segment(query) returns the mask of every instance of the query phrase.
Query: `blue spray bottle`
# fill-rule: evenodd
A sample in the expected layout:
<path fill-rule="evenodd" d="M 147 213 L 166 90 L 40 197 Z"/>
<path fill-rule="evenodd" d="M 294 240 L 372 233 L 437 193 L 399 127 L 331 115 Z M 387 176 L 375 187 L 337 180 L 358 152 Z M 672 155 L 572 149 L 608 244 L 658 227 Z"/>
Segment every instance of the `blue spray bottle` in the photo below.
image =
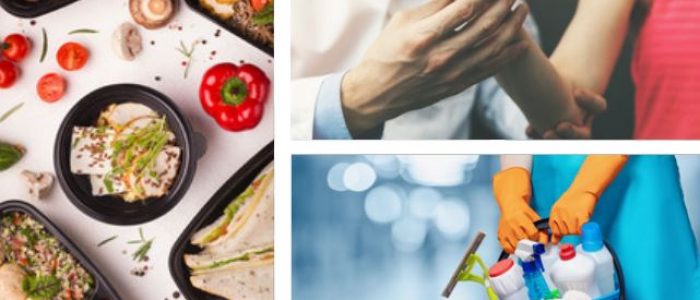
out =
<path fill-rule="evenodd" d="M 555 299 L 560 297 L 558 290 L 550 290 L 546 280 L 543 275 L 544 269 L 541 259 L 541 255 L 545 253 L 545 247 L 543 244 L 528 240 L 521 240 L 518 244 L 515 253 L 523 270 L 525 283 L 528 289 L 528 295 L 530 300 Z"/>

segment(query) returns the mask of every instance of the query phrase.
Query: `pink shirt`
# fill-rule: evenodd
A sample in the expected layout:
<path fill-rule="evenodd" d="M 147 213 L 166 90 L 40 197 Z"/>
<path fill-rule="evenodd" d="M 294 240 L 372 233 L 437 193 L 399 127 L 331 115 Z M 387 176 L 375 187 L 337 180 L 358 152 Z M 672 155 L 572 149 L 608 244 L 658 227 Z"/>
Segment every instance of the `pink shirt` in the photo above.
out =
<path fill-rule="evenodd" d="M 635 115 L 635 127 L 634 138 L 639 139 L 700 139 L 700 0 L 654 0 L 638 38 L 632 65 L 632 77 L 636 86 Z"/>

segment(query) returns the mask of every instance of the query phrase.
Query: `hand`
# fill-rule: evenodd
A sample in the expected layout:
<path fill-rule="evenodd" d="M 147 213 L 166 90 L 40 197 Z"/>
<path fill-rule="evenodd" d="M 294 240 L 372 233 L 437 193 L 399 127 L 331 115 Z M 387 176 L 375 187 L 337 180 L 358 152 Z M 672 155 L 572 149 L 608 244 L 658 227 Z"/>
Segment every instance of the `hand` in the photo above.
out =
<path fill-rule="evenodd" d="M 501 66 L 518 57 L 528 45 L 518 35 L 529 10 L 524 3 L 511 13 L 511 6 L 515 0 L 432 0 L 418 8 L 397 12 L 386 27 L 365 54 L 361 62 L 346 74 L 341 85 L 343 110 L 348 128 L 354 137 L 362 137 L 380 126 L 385 122 L 406 112 L 429 106 L 442 99 L 459 93 L 476 83 L 495 74 Z"/>
<path fill-rule="evenodd" d="M 532 196 L 530 174 L 528 170 L 520 167 L 512 167 L 499 172 L 493 177 L 493 189 L 495 199 L 499 206 L 501 213 L 498 230 L 498 238 L 504 250 L 509 253 L 513 253 L 519 241 L 525 239 L 546 243 L 547 239 L 547 234 L 543 232 L 539 232 L 533 223 L 541 219 L 533 209 L 529 205 Z"/>
<path fill-rule="evenodd" d="M 538 231 L 534 224 L 542 218 L 526 203 L 522 204 L 502 212 L 498 230 L 498 239 L 502 247 L 507 253 L 512 254 L 515 250 L 519 241 L 527 239 L 545 244 L 547 244 L 548 237 L 545 232 Z"/>
<path fill-rule="evenodd" d="M 564 122 L 560 123 L 553 129 L 547 131 L 540 135 L 529 125 L 525 133 L 531 138 L 536 139 L 590 139 L 592 136 L 591 132 L 594 119 L 600 114 L 607 110 L 607 104 L 606 99 L 599 95 L 583 89 L 574 89 L 574 96 L 577 104 L 585 113 L 583 125 L 579 125 L 569 122 Z"/>
<path fill-rule="evenodd" d="M 597 202 L 597 196 L 590 192 L 574 190 L 567 190 L 554 205 L 551 210 L 549 224 L 552 234 L 552 244 L 558 244 L 562 237 L 566 235 L 580 235 L 582 226 L 590 220 Z"/>

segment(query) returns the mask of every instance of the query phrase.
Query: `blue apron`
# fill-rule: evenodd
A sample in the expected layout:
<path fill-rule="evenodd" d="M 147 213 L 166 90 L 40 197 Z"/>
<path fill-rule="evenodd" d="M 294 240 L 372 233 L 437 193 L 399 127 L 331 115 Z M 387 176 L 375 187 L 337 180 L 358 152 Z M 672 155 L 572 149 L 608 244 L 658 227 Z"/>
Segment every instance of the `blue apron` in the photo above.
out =
<path fill-rule="evenodd" d="M 700 300 L 700 272 L 698 252 L 683 198 L 676 161 L 674 156 L 632 156 L 615 180 L 606 190 L 597 204 L 592 220 L 599 223 L 604 234 L 610 245 L 617 254 L 624 273 L 627 299 L 636 300 L 679 299 Z M 541 217 L 548 218 L 552 206 L 571 184 L 586 156 L 562 156 L 535 156 L 533 160 L 532 173 L 533 198 L 532 205 Z"/>

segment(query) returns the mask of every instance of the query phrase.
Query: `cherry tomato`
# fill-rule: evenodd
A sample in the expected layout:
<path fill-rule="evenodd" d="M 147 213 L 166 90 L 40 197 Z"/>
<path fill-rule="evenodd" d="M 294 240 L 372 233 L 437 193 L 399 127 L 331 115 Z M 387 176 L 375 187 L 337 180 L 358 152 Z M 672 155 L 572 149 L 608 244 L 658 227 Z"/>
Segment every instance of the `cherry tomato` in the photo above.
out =
<path fill-rule="evenodd" d="M 4 89 L 9 88 L 14 84 L 19 75 L 19 70 L 12 61 L 0 59 L 0 88 Z"/>
<path fill-rule="evenodd" d="M 45 75 L 38 81 L 37 86 L 37 92 L 40 98 L 44 101 L 48 103 L 52 103 L 58 101 L 63 97 L 66 87 L 66 83 L 63 77 L 58 74 L 54 73 L 50 73 Z"/>
<path fill-rule="evenodd" d="M 57 60 L 60 66 L 67 71 L 71 71 L 78 70 L 85 66 L 89 58 L 90 54 L 86 48 L 80 44 L 75 42 L 68 42 L 60 47 L 57 53 Z"/>
<path fill-rule="evenodd" d="M 267 5 L 269 1 L 267 0 L 251 0 L 251 4 L 253 8 L 256 12 L 260 11 Z"/>
<path fill-rule="evenodd" d="M 22 61 L 27 55 L 31 48 L 31 44 L 29 40 L 24 36 L 20 34 L 11 34 L 5 38 L 2 44 L 2 52 L 5 58 L 13 62 L 18 63 Z"/>

